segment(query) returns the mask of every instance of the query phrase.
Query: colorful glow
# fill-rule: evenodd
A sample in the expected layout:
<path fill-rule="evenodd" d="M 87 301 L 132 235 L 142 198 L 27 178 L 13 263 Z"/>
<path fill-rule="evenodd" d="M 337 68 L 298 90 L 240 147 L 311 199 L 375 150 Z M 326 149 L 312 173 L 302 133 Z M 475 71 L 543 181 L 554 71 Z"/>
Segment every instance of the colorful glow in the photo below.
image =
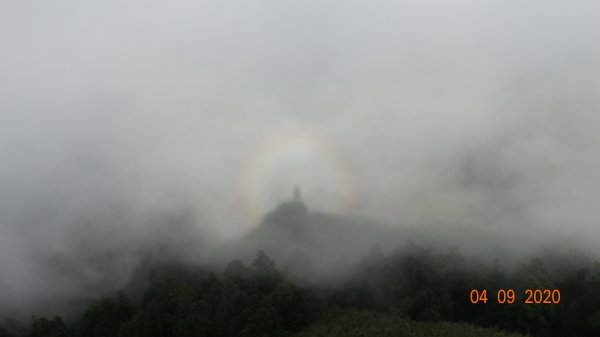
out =
<path fill-rule="evenodd" d="M 309 209 L 314 210 L 332 212 L 339 214 L 346 214 L 352 210 L 355 200 L 354 181 L 348 166 L 332 146 L 313 135 L 300 130 L 290 130 L 264 138 L 263 142 L 253 151 L 243 168 L 241 187 L 245 218 L 254 225 L 265 214 L 270 211 L 280 203 L 291 199 L 294 186 L 298 185 L 302 190 L 303 197 Z"/>

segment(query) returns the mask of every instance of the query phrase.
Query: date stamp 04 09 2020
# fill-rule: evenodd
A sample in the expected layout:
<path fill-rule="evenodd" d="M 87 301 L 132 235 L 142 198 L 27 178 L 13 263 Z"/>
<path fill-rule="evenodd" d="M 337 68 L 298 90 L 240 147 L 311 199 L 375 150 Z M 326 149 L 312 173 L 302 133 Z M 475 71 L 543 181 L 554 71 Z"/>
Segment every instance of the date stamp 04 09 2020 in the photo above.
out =
<path fill-rule="evenodd" d="M 525 289 L 524 294 L 525 295 L 517 299 L 514 289 L 499 289 L 496 293 L 496 301 L 500 304 L 513 304 L 518 300 L 524 300 L 523 304 L 556 304 L 560 303 L 560 291 L 556 289 L 551 290 L 547 289 L 542 290 L 538 289 Z M 484 303 L 488 303 L 487 290 L 480 290 L 472 289 L 469 295 L 469 299 L 472 304 Z"/>

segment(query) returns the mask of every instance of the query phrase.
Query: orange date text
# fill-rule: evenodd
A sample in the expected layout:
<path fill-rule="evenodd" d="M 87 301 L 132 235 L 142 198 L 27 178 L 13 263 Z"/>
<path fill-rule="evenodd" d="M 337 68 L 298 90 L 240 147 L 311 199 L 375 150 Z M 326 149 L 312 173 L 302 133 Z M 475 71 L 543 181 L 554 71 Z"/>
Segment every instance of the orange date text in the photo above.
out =
<path fill-rule="evenodd" d="M 522 296 L 517 297 L 514 289 L 499 289 L 488 299 L 488 291 L 485 289 L 480 290 L 474 289 L 469 292 L 469 299 L 472 304 L 486 303 L 490 300 L 494 300 L 499 304 L 513 304 L 516 302 L 527 304 L 556 304 L 560 303 L 561 295 L 559 290 L 555 289 L 525 289 Z"/>

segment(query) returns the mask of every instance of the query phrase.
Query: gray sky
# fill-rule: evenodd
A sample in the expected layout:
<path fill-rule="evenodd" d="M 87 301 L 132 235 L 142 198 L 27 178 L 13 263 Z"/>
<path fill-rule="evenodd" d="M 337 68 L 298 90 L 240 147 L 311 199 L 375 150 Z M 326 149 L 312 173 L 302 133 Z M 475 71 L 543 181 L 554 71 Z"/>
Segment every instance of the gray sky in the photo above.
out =
<path fill-rule="evenodd" d="M 71 243 L 84 236 L 98 244 L 114 244 L 114 233 L 124 241 L 145 239 L 156 227 L 147 223 L 152 214 L 185 210 L 193 215 L 200 233 L 224 239 L 252 227 L 263 212 L 291 196 L 292 186 L 298 182 L 311 209 L 366 216 L 391 225 L 410 225 L 477 226 L 495 233 L 534 232 L 541 237 L 562 233 L 590 248 L 599 243 L 600 143 L 598 110 L 600 106 L 600 2 L 592 1 L 271 1 L 88 1 L 2 1 L 0 9 L 0 284 L 15 298 L 28 288 L 32 297 L 49 283 L 40 273 L 41 257 L 76 254 Z"/>

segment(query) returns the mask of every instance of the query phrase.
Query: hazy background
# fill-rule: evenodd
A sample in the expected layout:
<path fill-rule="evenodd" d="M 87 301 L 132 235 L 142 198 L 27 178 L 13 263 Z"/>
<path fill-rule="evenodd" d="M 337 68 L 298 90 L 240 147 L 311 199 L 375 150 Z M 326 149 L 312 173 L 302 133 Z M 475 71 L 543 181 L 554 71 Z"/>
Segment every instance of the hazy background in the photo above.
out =
<path fill-rule="evenodd" d="M 0 307 L 27 312 L 33 303 L 121 282 L 137 264 L 136 252 L 163 244 L 178 246 L 182 237 L 197 243 L 185 256 L 200 256 L 206 248 L 253 228 L 262 213 L 291 196 L 292 185 L 299 183 L 310 209 L 362 216 L 392 226 L 433 226 L 443 236 L 459 226 L 473 226 L 491 235 L 561 237 L 598 252 L 600 183 L 600 36 L 600 3 L 593 1 L 270 1 L 105 1 L 92 3 L 76 1 L 0 1 L 0 290 Z M 112 262 L 99 269 L 98 253 Z"/>

